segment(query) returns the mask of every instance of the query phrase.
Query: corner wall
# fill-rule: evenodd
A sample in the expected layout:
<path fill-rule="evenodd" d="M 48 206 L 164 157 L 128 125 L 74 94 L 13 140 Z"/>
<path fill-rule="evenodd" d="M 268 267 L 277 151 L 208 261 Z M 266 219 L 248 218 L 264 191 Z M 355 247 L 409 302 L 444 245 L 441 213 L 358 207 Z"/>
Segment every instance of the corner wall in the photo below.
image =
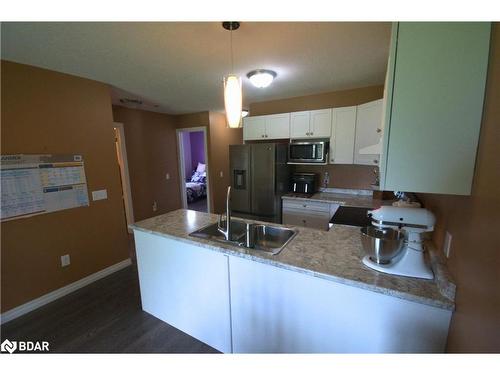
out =
<path fill-rule="evenodd" d="M 176 209 L 181 208 L 180 186 L 177 148 L 175 116 L 147 111 L 127 108 L 119 106 L 113 106 L 114 121 L 124 123 L 125 141 L 129 170 L 134 216 L 136 222 L 150 217 L 159 215 Z M 157 211 L 152 210 L 154 201 L 157 205 Z M 166 179 L 167 172 L 170 178 Z"/>
<path fill-rule="evenodd" d="M 225 207 L 227 188 L 231 183 L 229 165 L 229 145 L 243 143 L 243 133 L 242 128 L 234 129 L 228 128 L 226 124 L 226 119 L 224 114 L 216 112 L 209 112 L 210 128 L 210 144 L 211 174 L 213 190 L 213 212 L 218 213 L 225 212 Z"/>
<path fill-rule="evenodd" d="M 110 93 L 107 85 L 97 82 L 47 70 L 1 60 L 1 67 L 1 137 L 2 154 L 30 153 L 35 154 L 83 154 L 90 201 L 90 207 L 81 207 L 4 222 L 1 225 L 1 312 L 6 311 L 117 263 L 129 257 L 125 216 L 115 147 Z M 91 201 L 91 191 L 107 189 L 108 199 L 95 202 Z M 60 265 L 60 255 L 70 254 L 71 264 L 63 269 Z"/>

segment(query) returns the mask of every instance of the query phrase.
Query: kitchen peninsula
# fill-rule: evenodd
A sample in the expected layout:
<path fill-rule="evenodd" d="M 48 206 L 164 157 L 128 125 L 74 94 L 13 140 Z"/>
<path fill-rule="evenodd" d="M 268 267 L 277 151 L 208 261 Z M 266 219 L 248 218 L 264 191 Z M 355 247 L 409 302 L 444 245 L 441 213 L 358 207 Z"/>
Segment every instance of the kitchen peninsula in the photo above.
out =
<path fill-rule="evenodd" d="M 216 222 L 216 215 L 181 209 L 139 222 L 130 227 L 134 230 L 143 310 L 225 353 L 386 352 L 443 352 L 454 302 L 443 294 L 446 272 L 435 268 L 435 279 L 430 281 L 382 274 L 365 267 L 361 261 L 363 255 L 358 228 L 336 225 L 328 232 L 294 226 L 298 235 L 277 255 L 189 236 L 194 231 Z M 439 261 L 431 261 L 435 267 L 440 267 Z"/>

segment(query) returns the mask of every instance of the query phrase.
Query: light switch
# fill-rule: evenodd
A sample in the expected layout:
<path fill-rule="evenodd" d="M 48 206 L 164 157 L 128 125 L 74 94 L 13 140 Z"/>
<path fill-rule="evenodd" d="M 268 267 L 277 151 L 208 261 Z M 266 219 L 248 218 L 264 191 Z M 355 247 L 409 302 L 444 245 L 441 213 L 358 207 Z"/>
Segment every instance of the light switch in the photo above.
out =
<path fill-rule="evenodd" d="M 95 191 L 92 192 L 92 197 L 93 201 L 102 200 L 107 199 L 107 190 L 105 189 L 101 190 Z"/>
<path fill-rule="evenodd" d="M 65 267 L 69 265 L 70 265 L 70 256 L 71 255 L 68 254 L 64 255 L 60 257 L 61 261 L 61 267 Z"/>
<path fill-rule="evenodd" d="M 169 180 L 170 178 L 170 174 L 168 173 L 167 172 L 165 176 L 166 180 Z"/>
<path fill-rule="evenodd" d="M 223 171 L 220 171 L 220 177 L 223 178 Z"/>

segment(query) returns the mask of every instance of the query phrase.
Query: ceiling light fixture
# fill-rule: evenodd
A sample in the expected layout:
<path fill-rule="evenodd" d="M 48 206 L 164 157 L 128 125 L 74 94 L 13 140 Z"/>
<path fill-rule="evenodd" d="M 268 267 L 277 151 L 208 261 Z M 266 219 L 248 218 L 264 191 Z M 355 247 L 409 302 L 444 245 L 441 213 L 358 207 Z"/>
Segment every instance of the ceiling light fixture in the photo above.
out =
<path fill-rule="evenodd" d="M 247 115 L 248 117 L 249 111 L 248 109 L 242 109 L 242 118 L 246 117 Z"/>
<path fill-rule="evenodd" d="M 237 128 L 241 127 L 242 111 L 242 95 L 241 78 L 234 74 L 233 48 L 232 37 L 232 31 L 238 29 L 240 25 L 239 22 L 223 22 L 222 24 L 223 28 L 230 31 L 230 42 L 231 64 L 231 73 L 224 78 L 224 99 L 226 116 L 228 127 L 233 128 Z"/>
<path fill-rule="evenodd" d="M 277 75 L 277 73 L 271 70 L 263 69 L 257 69 L 248 73 L 247 76 L 250 81 L 255 87 L 260 88 L 264 88 L 269 86 Z"/>

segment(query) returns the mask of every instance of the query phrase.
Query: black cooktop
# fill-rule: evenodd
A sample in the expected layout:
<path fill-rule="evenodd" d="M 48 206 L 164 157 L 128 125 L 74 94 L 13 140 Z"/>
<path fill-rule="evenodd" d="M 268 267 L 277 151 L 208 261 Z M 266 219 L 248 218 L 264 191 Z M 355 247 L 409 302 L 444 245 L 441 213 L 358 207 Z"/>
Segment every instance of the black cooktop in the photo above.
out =
<path fill-rule="evenodd" d="M 366 213 L 374 208 L 362 207 L 340 206 L 330 220 L 330 224 L 338 224 L 356 226 L 363 227 L 368 226 L 372 223 L 370 219 Z"/>

